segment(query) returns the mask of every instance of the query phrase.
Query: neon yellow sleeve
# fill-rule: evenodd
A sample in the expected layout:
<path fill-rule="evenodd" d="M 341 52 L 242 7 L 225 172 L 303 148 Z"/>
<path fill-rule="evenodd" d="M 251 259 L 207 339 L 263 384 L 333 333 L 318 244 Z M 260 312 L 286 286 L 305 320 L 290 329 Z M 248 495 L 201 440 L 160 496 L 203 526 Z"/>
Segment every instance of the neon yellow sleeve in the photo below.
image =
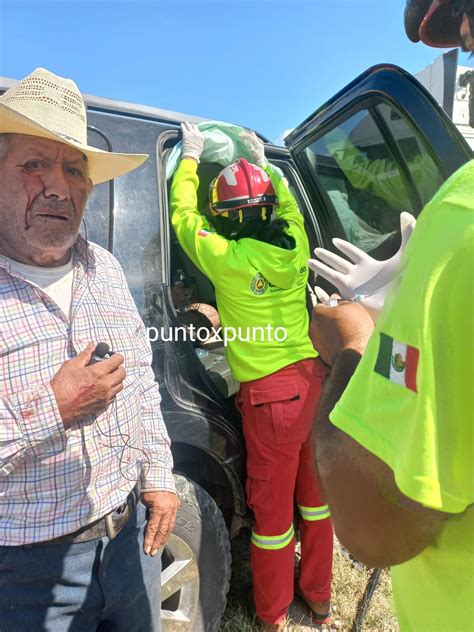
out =
<path fill-rule="evenodd" d="M 275 191 L 279 204 L 276 211 L 276 216 L 287 221 L 289 225 L 288 233 L 294 237 L 298 245 L 309 250 L 309 244 L 305 230 L 303 216 L 299 209 L 296 199 L 289 190 L 282 176 L 271 166 L 267 163 L 265 170 L 269 175 Z"/>
<path fill-rule="evenodd" d="M 215 285 L 219 278 L 219 271 L 222 272 L 223 260 L 231 253 L 234 243 L 212 231 L 206 217 L 199 212 L 197 205 L 197 192 L 199 181 L 197 174 L 197 164 L 194 160 L 182 159 L 173 178 L 170 197 L 171 213 L 171 221 L 180 245 L 193 262 Z"/>

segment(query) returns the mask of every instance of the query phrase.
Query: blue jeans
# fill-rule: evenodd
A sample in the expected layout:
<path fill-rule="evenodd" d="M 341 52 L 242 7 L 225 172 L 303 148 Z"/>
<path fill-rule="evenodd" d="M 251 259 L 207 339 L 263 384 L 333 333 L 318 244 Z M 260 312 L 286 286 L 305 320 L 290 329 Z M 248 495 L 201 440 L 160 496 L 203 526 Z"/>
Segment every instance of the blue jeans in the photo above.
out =
<path fill-rule="evenodd" d="M 159 556 L 145 556 L 143 552 L 143 539 L 145 523 L 145 507 L 139 502 L 135 514 L 115 539 L 104 538 L 88 542 L 75 544 L 0 546 L 0 632 L 95 632 L 160 632 L 160 588 L 161 560 Z"/>

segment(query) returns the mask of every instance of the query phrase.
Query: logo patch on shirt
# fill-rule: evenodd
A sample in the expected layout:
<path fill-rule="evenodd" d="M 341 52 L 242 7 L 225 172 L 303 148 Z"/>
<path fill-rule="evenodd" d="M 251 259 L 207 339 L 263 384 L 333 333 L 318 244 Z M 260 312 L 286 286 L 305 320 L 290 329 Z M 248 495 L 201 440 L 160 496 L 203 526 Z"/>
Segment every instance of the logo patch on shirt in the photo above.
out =
<path fill-rule="evenodd" d="M 268 282 L 265 278 L 261 273 L 257 273 L 255 277 L 252 279 L 251 286 L 251 291 L 256 295 L 260 295 L 264 294 L 268 286 Z"/>
<path fill-rule="evenodd" d="M 207 237 L 211 232 L 207 230 L 203 229 L 200 229 L 198 232 L 198 236 L 203 237 Z"/>
<path fill-rule="evenodd" d="M 374 371 L 393 382 L 411 390 L 417 393 L 417 381 L 416 381 L 419 356 L 419 350 L 409 345 L 402 343 L 383 333 L 380 333 L 380 340 L 379 349 L 374 369 Z"/>

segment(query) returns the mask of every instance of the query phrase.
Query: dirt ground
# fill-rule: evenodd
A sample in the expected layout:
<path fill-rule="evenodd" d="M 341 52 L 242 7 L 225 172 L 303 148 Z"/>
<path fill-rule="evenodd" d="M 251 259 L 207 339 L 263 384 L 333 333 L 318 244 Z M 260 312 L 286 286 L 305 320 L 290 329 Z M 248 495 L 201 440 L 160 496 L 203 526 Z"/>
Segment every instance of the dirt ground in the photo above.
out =
<path fill-rule="evenodd" d="M 344 632 L 356 632 L 354 621 L 368 581 L 373 571 L 351 560 L 343 552 L 336 539 L 334 555 L 333 586 L 333 597 L 332 602 L 333 618 L 332 622 L 324 626 L 313 625 L 302 602 L 296 598 L 290 608 L 287 626 L 288 632 L 321 632 L 337 630 Z M 258 626 L 255 621 L 253 606 L 250 594 L 251 590 L 251 577 L 248 562 L 248 536 L 240 536 L 232 544 L 233 562 L 232 577 L 228 600 L 228 604 L 219 632 L 257 632 Z M 398 627 L 392 604 L 390 578 L 387 571 L 383 571 L 370 603 L 363 626 L 358 628 L 357 632 L 398 632 Z"/>

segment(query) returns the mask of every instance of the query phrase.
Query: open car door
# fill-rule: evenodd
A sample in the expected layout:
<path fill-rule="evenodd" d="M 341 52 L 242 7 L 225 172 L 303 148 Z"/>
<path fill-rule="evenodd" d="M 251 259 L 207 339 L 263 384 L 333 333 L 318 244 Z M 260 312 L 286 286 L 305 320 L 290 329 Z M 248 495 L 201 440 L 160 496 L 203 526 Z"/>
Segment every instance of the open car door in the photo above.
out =
<path fill-rule="evenodd" d="M 342 90 L 296 128 L 285 140 L 308 194 L 321 231 L 322 245 L 334 251 L 331 238 L 342 237 L 379 259 L 387 258 L 396 252 L 400 243 L 399 214 L 406 210 L 416 216 L 448 177 L 472 157 L 472 151 L 447 115 L 418 81 L 402 69 L 391 65 L 378 65 L 368 70 Z"/>

